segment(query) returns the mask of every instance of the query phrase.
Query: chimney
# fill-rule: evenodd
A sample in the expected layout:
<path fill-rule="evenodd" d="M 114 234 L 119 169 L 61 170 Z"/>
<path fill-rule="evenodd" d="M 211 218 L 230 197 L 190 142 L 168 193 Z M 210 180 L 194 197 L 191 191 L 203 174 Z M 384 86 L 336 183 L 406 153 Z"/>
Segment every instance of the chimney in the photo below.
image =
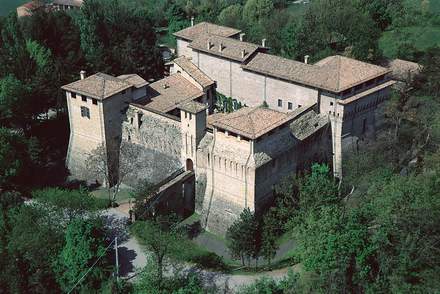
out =
<path fill-rule="evenodd" d="M 239 37 L 241 42 L 242 41 L 244 40 L 245 33 L 240 33 Z"/>
<path fill-rule="evenodd" d="M 304 59 L 304 63 L 307 64 L 308 64 L 308 60 L 310 56 L 309 55 L 305 55 Z"/>
<path fill-rule="evenodd" d="M 194 26 L 194 17 L 191 17 L 191 26 Z"/>
<path fill-rule="evenodd" d="M 211 48 L 211 43 L 208 39 L 207 44 L 207 49 L 210 50 Z"/>
<path fill-rule="evenodd" d="M 262 39 L 262 47 L 265 48 L 266 46 L 266 39 Z"/>
<path fill-rule="evenodd" d="M 223 48 L 223 44 L 221 42 L 219 45 L 219 52 L 222 52 Z"/>
<path fill-rule="evenodd" d="M 243 49 L 241 53 L 241 57 L 244 58 L 246 54 L 246 51 Z"/>
<path fill-rule="evenodd" d="M 80 72 L 80 76 L 81 80 L 85 79 L 86 75 L 86 71 L 82 70 Z"/>
<path fill-rule="evenodd" d="M 168 89 L 169 87 L 170 86 L 166 83 L 164 84 L 163 85 L 163 89 Z"/>

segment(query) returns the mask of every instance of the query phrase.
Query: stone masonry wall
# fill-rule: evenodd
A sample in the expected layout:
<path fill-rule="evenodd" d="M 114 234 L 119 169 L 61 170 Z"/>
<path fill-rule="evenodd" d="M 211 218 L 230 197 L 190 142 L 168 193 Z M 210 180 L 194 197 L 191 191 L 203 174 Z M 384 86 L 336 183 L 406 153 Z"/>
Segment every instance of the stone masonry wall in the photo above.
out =
<path fill-rule="evenodd" d="M 132 185 L 136 185 L 139 181 L 146 180 L 152 183 L 157 183 L 164 179 L 174 172 L 182 167 L 180 156 L 182 147 L 180 122 L 159 114 L 135 107 L 130 105 L 127 114 L 127 118 L 123 125 L 123 139 L 127 140 L 140 145 L 142 147 L 138 159 L 144 162 L 142 169 L 138 171 L 128 179 L 127 184 Z M 139 114 L 143 116 L 139 119 Z M 141 124 L 139 128 L 139 121 Z"/>

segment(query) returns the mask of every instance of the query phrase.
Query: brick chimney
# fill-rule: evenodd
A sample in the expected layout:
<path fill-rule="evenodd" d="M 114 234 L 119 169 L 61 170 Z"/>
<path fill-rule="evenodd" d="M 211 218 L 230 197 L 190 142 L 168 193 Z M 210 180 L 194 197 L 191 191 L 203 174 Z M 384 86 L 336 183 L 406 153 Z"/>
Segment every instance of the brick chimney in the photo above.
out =
<path fill-rule="evenodd" d="M 191 26 L 194 26 L 194 17 L 191 17 Z"/>
<path fill-rule="evenodd" d="M 262 39 L 262 47 L 265 48 L 266 46 L 266 39 Z"/>
<path fill-rule="evenodd" d="M 86 71 L 82 70 L 80 72 L 80 76 L 81 80 L 85 79 L 86 75 Z"/>
<path fill-rule="evenodd" d="M 304 59 L 304 63 L 307 64 L 308 64 L 308 61 L 310 56 L 309 55 L 305 55 Z"/>
<path fill-rule="evenodd" d="M 241 42 L 242 41 L 244 40 L 245 33 L 240 33 L 239 37 Z"/>

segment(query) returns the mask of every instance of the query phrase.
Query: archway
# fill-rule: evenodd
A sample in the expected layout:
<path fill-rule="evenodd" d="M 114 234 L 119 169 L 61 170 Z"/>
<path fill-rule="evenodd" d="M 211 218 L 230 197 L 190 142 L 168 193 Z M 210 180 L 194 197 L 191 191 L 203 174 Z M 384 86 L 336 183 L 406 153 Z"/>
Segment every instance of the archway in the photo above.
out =
<path fill-rule="evenodd" d="M 187 172 L 188 170 L 193 171 L 193 161 L 191 159 L 187 159 L 186 162 L 186 168 Z"/>

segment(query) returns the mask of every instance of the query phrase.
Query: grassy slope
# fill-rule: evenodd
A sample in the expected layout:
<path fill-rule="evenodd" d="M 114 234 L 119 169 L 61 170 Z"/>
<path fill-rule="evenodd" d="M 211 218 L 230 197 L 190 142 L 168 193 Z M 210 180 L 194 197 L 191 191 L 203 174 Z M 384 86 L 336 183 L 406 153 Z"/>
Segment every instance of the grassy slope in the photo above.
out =
<path fill-rule="evenodd" d="M 396 57 L 397 49 L 397 41 L 401 39 L 403 35 L 407 37 L 408 42 L 414 44 L 417 49 L 421 50 L 425 50 L 428 48 L 436 46 L 440 46 L 440 26 L 433 26 L 428 24 L 425 26 L 414 26 L 402 28 L 398 31 L 394 30 L 384 32 L 382 37 L 379 42 L 379 46 L 383 51 L 384 55 L 389 58 L 393 58 Z M 430 8 L 433 14 L 434 13 L 440 14 L 440 0 L 430 0 Z"/>

